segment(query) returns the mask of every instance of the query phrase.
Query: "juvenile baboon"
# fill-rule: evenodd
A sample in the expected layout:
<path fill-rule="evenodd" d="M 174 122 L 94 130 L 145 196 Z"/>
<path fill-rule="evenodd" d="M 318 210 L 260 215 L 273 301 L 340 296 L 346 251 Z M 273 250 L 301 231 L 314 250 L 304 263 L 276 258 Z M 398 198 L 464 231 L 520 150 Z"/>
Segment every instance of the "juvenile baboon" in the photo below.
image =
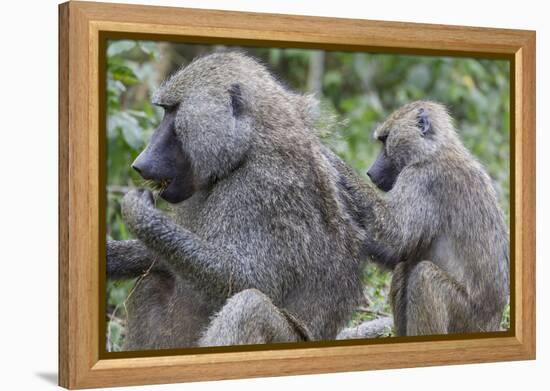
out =
<path fill-rule="evenodd" d="M 499 330 L 501 318 L 509 293 L 509 253 L 507 228 L 490 178 L 482 166 L 461 143 L 445 108 L 437 103 L 419 101 L 405 105 L 394 113 L 375 132 L 375 136 L 382 144 L 382 150 L 367 174 L 385 194 L 371 191 L 365 201 L 366 229 L 365 251 L 376 261 L 393 269 L 391 295 L 395 327 L 398 335 L 419 335 L 495 331 Z"/>
<path fill-rule="evenodd" d="M 171 204 L 171 215 L 155 209 L 149 190 L 132 190 L 124 197 L 122 205 L 123 219 L 138 240 L 107 243 L 107 267 L 109 278 L 135 277 L 150 269 L 131 296 L 128 308 L 128 332 L 125 349 L 131 350 L 333 339 L 361 298 L 360 247 L 364 239 L 354 198 L 360 185 L 352 171 L 320 142 L 314 126 L 316 103 L 312 98 L 294 93 L 284 88 L 255 60 L 239 53 L 216 53 L 196 60 L 167 80 L 154 95 L 153 103 L 164 108 L 165 114 L 150 143 L 132 165 L 143 177 L 155 183 L 160 196 Z"/>

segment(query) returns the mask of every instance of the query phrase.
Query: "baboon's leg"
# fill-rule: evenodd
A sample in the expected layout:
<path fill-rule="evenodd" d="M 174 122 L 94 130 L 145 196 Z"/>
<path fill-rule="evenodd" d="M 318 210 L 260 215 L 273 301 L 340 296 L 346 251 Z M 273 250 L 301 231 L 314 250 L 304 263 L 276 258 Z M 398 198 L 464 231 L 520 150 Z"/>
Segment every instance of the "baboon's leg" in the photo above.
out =
<path fill-rule="evenodd" d="M 255 289 L 246 289 L 229 298 L 224 306 L 212 320 L 199 342 L 199 346 L 223 346 L 247 344 L 260 344 L 282 342 L 295 342 L 309 340 L 308 331 L 296 319 L 284 311 L 275 306 L 267 296 Z"/>
<path fill-rule="evenodd" d="M 397 264 L 393 272 L 390 293 L 390 298 L 392 307 L 394 328 L 395 334 L 401 336 L 406 335 L 407 327 L 407 317 L 406 313 L 407 309 L 407 300 L 406 296 L 407 292 L 407 265 L 405 261 Z"/>
<path fill-rule="evenodd" d="M 466 290 L 443 270 L 433 263 L 428 261 L 422 261 L 412 268 L 407 277 L 406 308 L 406 335 L 427 335 L 446 334 L 461 331 L 467 323 L 469 307 Z"/>

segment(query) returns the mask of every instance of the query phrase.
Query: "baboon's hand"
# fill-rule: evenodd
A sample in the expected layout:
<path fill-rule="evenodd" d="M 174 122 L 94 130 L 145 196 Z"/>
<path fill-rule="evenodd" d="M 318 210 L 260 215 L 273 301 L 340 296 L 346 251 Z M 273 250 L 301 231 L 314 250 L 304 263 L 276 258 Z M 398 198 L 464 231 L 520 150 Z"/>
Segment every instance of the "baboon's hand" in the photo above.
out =
<path fill-rule="evenodd" d="M 139 226 L 143 226 L 148 224 L 153 216 L 160 213 L 154 208 L 154 201 L 151 191 L 144 189 L 131 189 L 124 197 L 121 204 L 123 218 L 128 227 L 135 233 Z"/>

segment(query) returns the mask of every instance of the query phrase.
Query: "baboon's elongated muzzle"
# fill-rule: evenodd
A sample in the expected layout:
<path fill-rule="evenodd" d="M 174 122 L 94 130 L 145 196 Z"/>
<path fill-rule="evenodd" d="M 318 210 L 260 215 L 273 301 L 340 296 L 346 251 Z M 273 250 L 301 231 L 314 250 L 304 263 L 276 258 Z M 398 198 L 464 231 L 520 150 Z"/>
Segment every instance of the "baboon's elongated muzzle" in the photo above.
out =
<path fill-rule="evenodd" d="M 146 180 L 151 181 L 157 186 L 154 186 L 159 192 L 160 197 L 171 203 L 178 203 L 190 197 L 194 191 L 193 175 L 190 160 L 183 150 L 175 132 L 175 112 L 167 111 L 161 123 L 154 133 L 149 144 L 133 162 L 132 167 Z"/>
<path fill-rule="evenodd" d="M 398 172 L 395 166 L 391 160 L 387 156 L 385 150 L 382 150 L 379 154 L 376 160 L 368 171 L 367 174 L 372 181 L 377 187 L 386 192 L 391 190 L 398 176 Z"/>

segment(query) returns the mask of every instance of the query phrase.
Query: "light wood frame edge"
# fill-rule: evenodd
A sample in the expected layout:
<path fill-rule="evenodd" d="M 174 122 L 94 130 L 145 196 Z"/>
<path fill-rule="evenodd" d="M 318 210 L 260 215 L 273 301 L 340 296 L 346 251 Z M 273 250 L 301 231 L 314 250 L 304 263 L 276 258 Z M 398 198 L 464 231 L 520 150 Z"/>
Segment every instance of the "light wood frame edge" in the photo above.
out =
<path fill-rule="evenodd" d="M 309 17 L 81 2 L 70 2 L 59 5 L 59 323 L 59 384 L 67 388 L 82 388 L 301 374 L 527 359 L 535 359 L 535 32 L 528 31 Z M 318 348 L 100 360 L 98 350 L 98 207 L 99 173 L 98 110 L 98 31 L 153 32 L 159 34 L 226 37 L 245 39 L 354 45 L 376 49 L 382 46 L 386 50 L 405 48 L 436 52 L 442 50 L 470 53 L 508 54 L 514 58 L 515 88 L 511 93 L 515 102 L 515 264 L 515 333 L 514 337 Z"/>

